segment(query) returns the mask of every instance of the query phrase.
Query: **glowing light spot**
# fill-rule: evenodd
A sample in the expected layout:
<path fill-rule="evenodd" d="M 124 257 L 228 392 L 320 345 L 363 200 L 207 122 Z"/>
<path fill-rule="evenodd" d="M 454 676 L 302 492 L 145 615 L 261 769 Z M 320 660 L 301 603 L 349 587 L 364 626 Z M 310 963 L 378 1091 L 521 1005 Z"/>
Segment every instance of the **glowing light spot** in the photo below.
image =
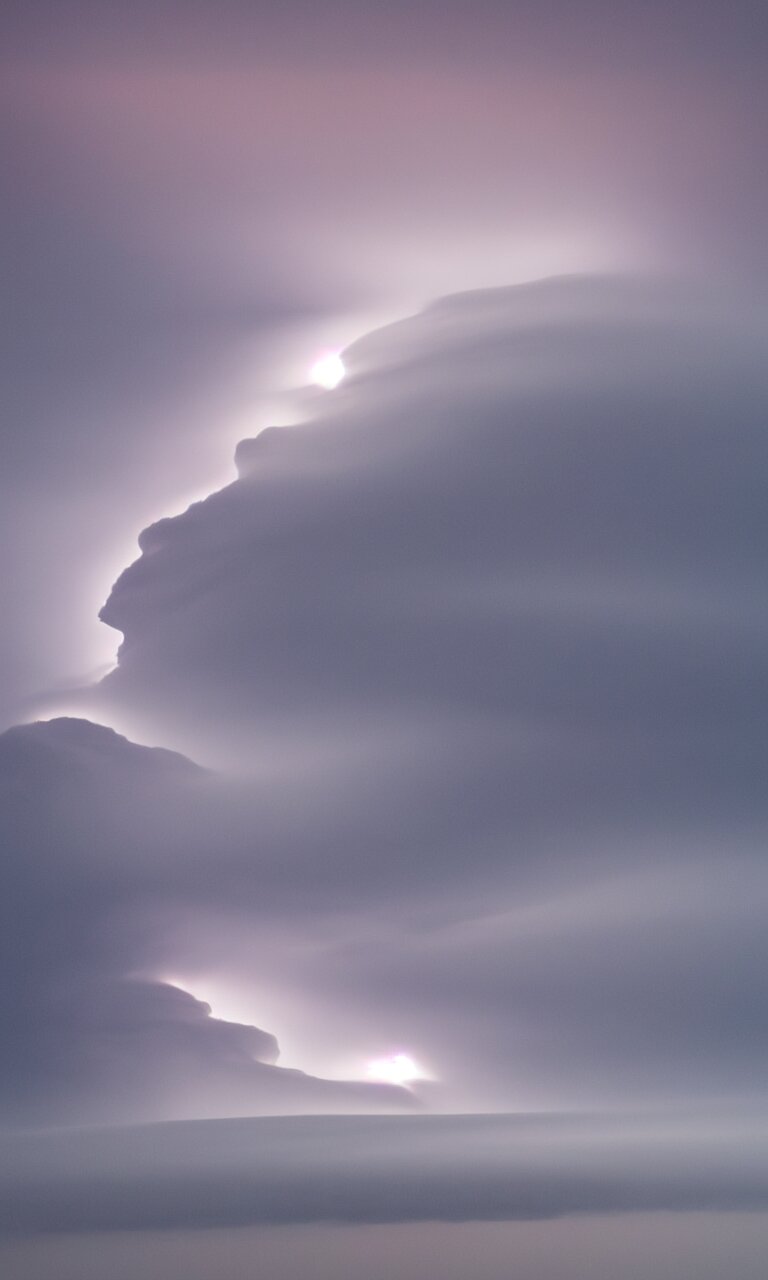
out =
<path fill-rule="evenodd" d="M 338 352 L 329 352 L 320 357 L 314 364 L 310 372 L 311 380 L 317 385 L 329 390 L 336 388 L 345 376 L 346 370 L 342 360 Z"/>
<path fill-rule="evenodd" d="M 389 1057 L 371 1061 L 368 1066 L 368 1076 L 375 1080 L 392 1084 L 403 1085 L 425 1078 L 423 1072 L 412 1058 L 404 1053 L 398 1053 Z"/>

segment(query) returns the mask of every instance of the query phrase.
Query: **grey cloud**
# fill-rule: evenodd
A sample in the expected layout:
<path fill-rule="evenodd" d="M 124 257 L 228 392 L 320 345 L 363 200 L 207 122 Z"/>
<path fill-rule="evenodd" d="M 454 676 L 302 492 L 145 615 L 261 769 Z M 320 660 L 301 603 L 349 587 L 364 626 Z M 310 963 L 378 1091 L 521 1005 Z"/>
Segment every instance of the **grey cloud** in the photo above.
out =
<path fill-rule="evenodd" d="M 0 728 L 34 690 L 62 680 L 69 716 L 0 735 L 0 1123 L 12 1130 L 0 1161 L 8 1232 L 304 1222 L 505 1219 L 660 1209 L 765 1209 L 766 749 L 768 675 L 765 223 L 765 5 L 752 0 L 398 3 L 175 4 L 11 3 L 0 16 L 7 271 L 3 425 Z M 303 1119 L 65 1134 L 38 1130 L 50 1126 L 262 1114 L 656 1105 L 685 1099 L 749 1103 L 739 1121 L 646 1112 L 640 1121 L 442 1117 L 387 1123 Z M 332 396 L 304 386 L 288 396 L 306 420 L 291 429 L 258 431 L 316 349 L 444 292 L 560 271 L 616 267 L 701 271 L 708 284 L 586 275 L 451 296 L 348 347 L 348 378 Z M 141 526 L 229 478 L 235 440 L 247 431 L 235 454 L 237 481 L 140 534 L 140 556 L 116 581 L 102 616 L 124 639 L 118 669 L 97 687 L 71 687 L 110 655 L 96 612 Z M 411 1092 L 342 1079 L 399 1048 L 436 1076 Z"/>
<path fill-rule="evenodd" d="M 4 1042 L 0 1056 L 0 1118 L 11 1125 L 269 1111 L 368 1110 L 411 1107 L 414 1099 L 401 1089 L 362 1083 L 326 1081 L 273 1065 L 278 1056 L 276 1037 L 262 1030 L 213 1017 L 208 1005 L 170 983 L 139 977 L 151 960 L 142 912 L 154 900 L 204 900 L 215 876 L 216 845 L 209 842 L 223 808 L 215 806 L 195 845 L 195 820 L 211 780 L 207 773 L 174 752 L 136 746 L 108 729 L 75 719 L 15 727 L 0 736 L 0 842 L 4 856 L 0 951 L 5 979 L 0 1007 Z M 204 850 L 210 860 L 202 884 L 193 866 Z"/>
<path fill-rule="evenodd" d="M 207 972 L 268 991 L 298 1025 L 309 1016 L 305 1052 L 355 1040 L 413 1045 L 440 1075 L 448 1105 L 508 1107 L 534 1101 L 763 1095 L 766 1045 L 760 1013 L 765 966 L 763 733 L 766 681 L 761 548 L 765 547 L 763 310 L 756 304 L 660 282 L 576 279 L 457 297 L 365 339 L 346 352 L 351 377 L 301 427 L 269 432 L 239 449 L 240 480 L 142 535 L 143 555 L 118 580 L 104 616 L 126 633 L 118 671 L 81 700 L 89 715 L 112 715 L 225 770 L 204 770 L 72 721 L 20 730 L 7 739 L 6 764 L 23 750 L 25 793 L 15 788 L 5 818 L 16 903 L 9 911 L 8 964 L 19 969 L 18 1012 L 50 998 L 52 973 L 61 962 L 80 992 L 95 971 L 119 984 L 132 974 Z"/>
<path fill-rule="evenodd" d="M 745 1131 L 743 1119 L 707 1120 L 672 1117 L 552 1117 L 282 1118 L 11 1136 L 5 1145 L 0 1170 L 4 1206 L 0 1227 L 5 1234 L 57 1231 L 123 1230 L 327 1221 L 369 1223 L 534 1219 L 580 1214 L 665 1210 L 764 1210 L 768 1205 L 768 1150 L 763 1130 Z"/>
<path fill-rule="evenodd" d="M 325 324 L 348 331 L 348 311 L 395 314 L 436 292 L 565 269 L 690 263 L 753 280 L 764 250 L 767 184 L 760 164 L 765 78 L 758 75 L 766 17 L 760 4 L 592 5 L 332 5 L 285 4 L 273 11 L 247 4 L 174 6 L 73 3 L 30 7 L 13 1 L 3 6 L 3 166 L 9 176 L 2 235 L 9 247 L 3 349 L 3 594 L 11 620 L 0 640 L 0 714 L 4 724 L 19 718 L 21 701 L 62 679 L 80 678 L 110 659 L 94 616 L 98 597 L 127 555 L 137 528 L 201 489 L 223 482 L 242 418 L 260 416 L 259 396 L 283 384 L 287 347 L 274 337 L 290 329 L 291 363 L 309 359 Z"/>
<path fill-rule="evenodd" d="M 143 536 L 148 553 L 121 577 L 102 616 L 126 634 L 119 670 L 104 684 L 106 693 L 172 712 L 159 722 L 232 721 L 294 715 L 306 723 L 324 711 L 401 709 L 416 702 L 423 713 L 536 716 L 600 733 L 632 723 L 638 730 L 722 732 L 759 719 L 766 689 L 759 637 L 767 619 L 755 616 L 749 600 L 758 593 L 766 525 L 759 478 L 764 466 L 763 412 L 768 394 L 760 353 L 764 316 L 744 336 L 710 314 L 694 320 L 690 301 L 662 289 L 571 281 L 500 295 L 493 305 L 482 294 L 426 313 L 348 351 L 352 380 L 311 424 L 258 438 L 240 482 Z M 721 612 L 694 625 L 662 615 L 664 598 L 699 591 Z M 631 608 L 623 626 L 621 598 L 650 584 L 661 594 L 641 626 Z M 571 583 L 576 596 L 568 610 L 545 588 L 550 578 Z M 536 597 L 519 589 L 527 577 L 544 583 Z M 588 583 L 590 608 L 577 595 L 581 579 Z M 477 582 L 492 584 L 483 602 Z M 739 622 L 740 599 L 750 625 Z"/>
<path fill-rule="evenodd" d="M 559 893 L 609 879 L 647 895 L 650 926 L 616 927 L 595 913 L 592 944 L 568 935 L 525 942 L 480 940 L 476 954 L 425 956 L 417 937 L 345 944 L 327 958 L 326 989 L 375 991 L 378 1004 L 413 1005 L 410 1027 L 433 1023 L 434 1008 L 486 1010 L 484 1033 L 497 1039 L 499 1073 L 516 1064 L 533 1080 L 538 1043 L 559 1044 L 552 1073 L 564 1088 L 561 1052 L 574 1056 L 570 1087 L 662 1090 L 744 1088 L 766 1049 L 758 1030 L 763 946 L 749 903 L 763 889 L 759 849 L 766 816 L 763 775 L 766 688 L 763 562 L 768 531 L 765 519 L 765 314 L 755 303 L 662 282 L 570 279 L 453 298 L 361 341 L 345 353 L 351 376 L 306 425 L 262 436 L 239 450 L 240 481 L 143 536 L 144 555 L 119 579 L 103 616 L 126 633 L 119 669 L 103 684 L 96 706 L 140 708 L 157 735 L 270 770 L 261 799 L 260 887 L 290 899 L 295 875 L 313 892 L 311 912 L 343 905 L 367 921 L 375 898 L 399 921 L 410 908 L 416 936 L 433 913 L 486 915 L 488 903 L 556 902 Z M 691 910 L 680 926 L 662 920 L 667 899 Z M 708 902 L 721 912 L 731 895 L 738 904 L 723 925 L 711 923 Z M 444 1026 L 438 1058 L 457 1066 Z M 655 963 L 656 937 L 668 967 Z M 722 1045 L 712 1028 L 732 1028 Z"/>

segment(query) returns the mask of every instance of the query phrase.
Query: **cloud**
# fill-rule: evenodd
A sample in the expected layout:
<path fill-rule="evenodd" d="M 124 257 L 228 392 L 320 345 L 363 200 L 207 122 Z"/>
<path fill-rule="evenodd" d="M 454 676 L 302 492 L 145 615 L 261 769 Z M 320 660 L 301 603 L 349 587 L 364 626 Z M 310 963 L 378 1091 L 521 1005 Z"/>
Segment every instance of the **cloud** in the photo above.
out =
<path fill-rule="evenodd" d="M 196 791 L 208 782 L 207 773 L 176 753 L 134 745 L 110 730 L 81 720 L 64 719 L 13 728 L 0 737 L 1 841 L 5 856 L 0 955 L 6 976 L 0 1012 L 4 1033 L 0 1069 L 0 1115 L 4 1124 L 51 1123 L 269 1111 L 370 1110 L 413 1106 L 411 1095 L 395 1087 L 318 1080 L 299 1071 L 274 1066 L 279 1051 L 275 1036 L 263 1030 L 212 1016 L 209 1005 L 171 983 L 139 976 L 152 963 L 141 913 L 156 894 L 183 901 L 194 875 L 183 859 L 201 854 L 192 844 Z"/>
<path fill-rule="evenodd" d="M 405 1118 L 305 1117 L 190 1123 L 135 1128 L 8 1135 L 0 1165 L 3 1208 L 0 1229 L 4 1235 L 49 1232 L 157 1229 L 321 1222 L 378 1223 L 528 1220 L 634 1211 L 752 1210 L 768 1208 L 768 1150 L 763 1130 L 747 1132 L 734 1117 L 702 1127 L 701 1117 L 550 1117 L 469 1116 Z"/>
<path fill-rule="evenodd" d="M 307 912 L 349 908 L 368 920 L 372 901 L 387 902 L 397 939 L 338 940 L 338 955 L 322 958 L 343 990 L 375 991 L 377 1002 L 407 1001 L 417 972 L 424 1021 L 443 1000 L 455 1013 L 463 990 L 517 1060 L 521 1037 L 564 1038 L 576 1055 L 574 1079 L 622 1078 L 653 1090 L 691 1087 L 691 1077 L 733 1070 L 732 1048 L 709 1047 L 713 1000 L 748 1062 L 754 1042 L 759 942 L 751 924 L 737 937 L 707 921 L 726 880 L 744 912 L 762 883 L 756 851 L 767 814 L 759 764 L 767 679 L 761 581 L 766 532 L 762 484 L 767 383 L 760 351 L 766 324 L 761 307 L 699 287 L 630 279 L 559 279 L 524 287 L 459 295 L 360 341 L 344 353 L 350 376 L 301 427 L 264 433 L 238 450 L 240 480 L 183 515 L 144 532 L 144 554 L 117 582 L 103 616 L 125 634 L 119 668 L 102 685 L 103 707 L 139 712 L 156 736 L 263 777 L 259 891 L 305 915 L 300 883 L 315 895 Z M 609 878 L 647 902 L 647 921 L 623 930 L 593 914 L 594 948 L 568 933 L 516 943 L 527 899 L 544 903 Z M 455 963 L 448 942 L 431 958 L 415 937 L 433 909 L 486 916 L 490 901 L 511 912 L 507 938 Z M 639 985 L 635 999 L 659 1037 L 658 1054 L 633 1028 L 627 993 Z M 669 981 L 638 977 L 654 968 L 649 926 L 665 952 Z M 681 929 L 662 918 L 668 896 L 687 917 Z M 596 1003 L 606 965 L 617 992 Z M 739 973 L 741 996 L 723 984 L 722 969 Z M 401 936 L 404 909 L 418 920 Z M 443 1035 L 439 1055 L 456 1065 Z"/>
<path fill-rule="evenodd" d="M 11 885 L 5 943 L 20 1049 L 8 1079 L 23 1079 L 30 1099 L 57 1098 L 51 1066 L 37 1080 L 28 1063 L 57 1064 L 56 1043 L 80 1053 L 65 1020 L 47 1015 L 59 972 L 84 1006 L 89 982 L 136 983 L 151 1013 L 164 974 L 197 975 L 291 1046 L 290 1058 L 318 1076 L 363 1075 L 366 1060 L 406 1051 L 438 1078 L 437 1103 L 467 1109 L 755 1095 L 768 1046 L 763 1029 L 766 794 L 760 769 L 767 681 L 763 598 L 765 318 L 759 306 L 700 288 L 637 280 L 569 279 L 450 298 L 347 349 L 348 378 L 335 393 L 316 393 L 311 420 L 240 446 L 237 482 L 141 535 L 142 555 L 117 581 L 104 616 L 126 634 L 118 670 L 82 701 L 87 714 L 133 723 L 138 736 L 189 751 L 205 769 L 71 722 L 16 731 L 0 750 L 10 790 L 3 817 Z M 220 1083 L 201 1079 L 197 1095 L 176 1097 L 174 1115 L 222 1111 Z M 149 1035 L 135 1045 L 166 1106 L 168 1078 Z M 225 1048 L 221 1020 L 195 1016 L 197 1043 Z M 115 1077 L 131 1054 L 115 1048 Z M 42 1049 L 35 1027 L 55 1028 Z"/>
<path fill-rule="evenodd" d="M 140 706 L 151 724 L 191 726 L 215 745 L 277 718 L 307 732 L 333 718 L 431 717 L 440 736 L 452 718 L 527 718 L 602 739 L 625 732 L 723 734 L 755 721 L 764 679 L 758 642 L 768 618 L 756 602 L 764 521 L 759 485 L 766 379 L 757 356 L 766 319 L 712 314 L 703 299 L 663 286 L 573 280 L 461 297 L 364 340 L 345 353 L 351 376 L 306 425 L 265 433 L 238 453 L 243 478 L 177 519 L 161 522 L 143 535 L 144 556 L 121 576 L 101 616 L 125 634 L 120 667 L 104 684 L 105 695 Z"/>
<path fill-rule="evenodd" d="M 765 18 L 754 3 L 649 5 L 529 5 L 439 6 L 283 5 L 272 15 L 245 4 L 197 5 L 195 22 L 179 20 L 185 6 L 133 4 L 130 15 L 73 0 L 62 23 L 59 4 L 38 6 L 40 21 L 12 0 L 3 7 L 3 165 L 13 176 L 3 210 L 3 235 L 15 246 L 6 287 L 12 318 L 2 344 L 6 412 L 3 435 L 3 593 L 14 619 L 0 639 L 0 716 L 9 723 L 24 696 L 95 669 L 112 657 L 94 615 L 101 593 L 130 553 L 137 527 L 224 479 L 242 418 L 260 420 L 264 402 L 320 346 L 340 341 L 361 313 L 395 315 L 434 293 L 559 271 L 656 266 L 738 272 L 751 281 L 763 253 L 767 186 L 761 164 L 764 87 L 756 73 Z"/>

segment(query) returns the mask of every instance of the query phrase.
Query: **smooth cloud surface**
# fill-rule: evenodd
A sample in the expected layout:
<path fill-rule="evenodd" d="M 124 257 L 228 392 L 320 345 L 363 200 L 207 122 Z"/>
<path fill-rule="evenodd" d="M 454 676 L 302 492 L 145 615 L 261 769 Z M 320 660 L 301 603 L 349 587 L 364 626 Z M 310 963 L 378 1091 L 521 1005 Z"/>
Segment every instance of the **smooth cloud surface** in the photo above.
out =
<path fill-rule="evenodd" d="M 491 1117 L 442 1117 L 417 1118 L 302 1117 L 19 1136 L 10 1137 L 0 1165 L 4 1209 L 0 1222 L 0 1233 L 176 1228 L 333 1221 L 351 1223 L 528 1220 L 582 1214 L 664 1210 L 765 1210 L 768 1206 L 768 1149 L 764 1132 L 749 1132 L 736 1119 L 702 1129 L 701 1118 L 677 1126 L 668 1118 Z"/>

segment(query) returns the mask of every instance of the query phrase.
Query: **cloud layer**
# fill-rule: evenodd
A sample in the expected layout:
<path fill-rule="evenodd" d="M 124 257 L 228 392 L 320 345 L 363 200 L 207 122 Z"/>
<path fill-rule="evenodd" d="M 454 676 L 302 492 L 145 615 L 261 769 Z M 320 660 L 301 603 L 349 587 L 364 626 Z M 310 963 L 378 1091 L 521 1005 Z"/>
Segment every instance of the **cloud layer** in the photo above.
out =
<path fill-rule="evenodd" d="M 11 1136 L 4 1146 L 0 1174 L 3 1191 L 0 1233 L 124 1230 L 330 1222 L 375 1223 L 530 1220 L 615 1212 L 765 1210 L 768 1206 L 768 1149 L 764 1132 L 747 1133 L 737 1120 L 703 1130 L 700 1118 L 678 1126 L 665 1118 L 477 1117 L 297 1118 L 168 1125 L 132 1129 Z"/>

